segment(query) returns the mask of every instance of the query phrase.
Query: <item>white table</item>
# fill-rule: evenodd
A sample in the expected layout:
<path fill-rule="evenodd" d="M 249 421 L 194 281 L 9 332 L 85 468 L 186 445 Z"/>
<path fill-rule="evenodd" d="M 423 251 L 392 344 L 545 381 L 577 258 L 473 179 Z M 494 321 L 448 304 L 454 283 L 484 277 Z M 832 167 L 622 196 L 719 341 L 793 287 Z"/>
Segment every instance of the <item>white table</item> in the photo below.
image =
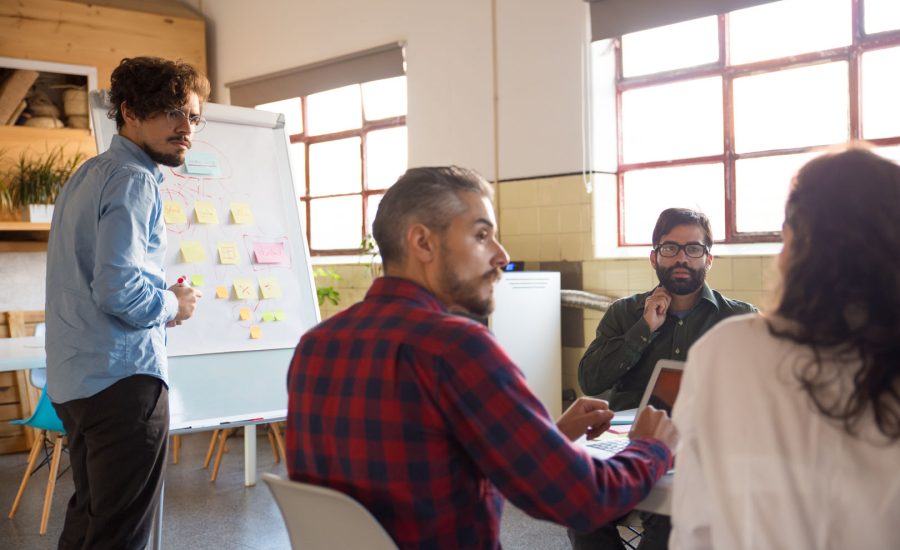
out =
<path fill-rule="evenodd" d="M 44 336 L 38 337 L 0 338 L 0 372 L 42 368 L 46 367 L 46 357 L 44 347 Z"/>

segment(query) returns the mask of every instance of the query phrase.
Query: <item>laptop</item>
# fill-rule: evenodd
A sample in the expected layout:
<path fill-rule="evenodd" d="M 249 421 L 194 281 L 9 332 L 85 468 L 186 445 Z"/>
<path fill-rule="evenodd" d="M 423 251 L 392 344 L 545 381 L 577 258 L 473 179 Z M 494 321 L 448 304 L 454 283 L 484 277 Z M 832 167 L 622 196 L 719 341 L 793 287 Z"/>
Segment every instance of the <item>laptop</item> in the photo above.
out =
<path fill-rule="evenodd" d="M 679 390 L 685 362 L 664 359 L 657 362 L 652 373 L 638 408 L 624 411 L 617 412 L 616 417 L 620 417 L 636 419 L 639 413 L 649 404 L 660 410 L 664 410 L 671 416 L 673 407 Z M 592 456 L 603 459 L 608 458 L 628 446 L 627 428 L 614 418 L 611 431 L 620 433 L 607 433 L 594 440 L 584 440 L 583 444 Z"/>

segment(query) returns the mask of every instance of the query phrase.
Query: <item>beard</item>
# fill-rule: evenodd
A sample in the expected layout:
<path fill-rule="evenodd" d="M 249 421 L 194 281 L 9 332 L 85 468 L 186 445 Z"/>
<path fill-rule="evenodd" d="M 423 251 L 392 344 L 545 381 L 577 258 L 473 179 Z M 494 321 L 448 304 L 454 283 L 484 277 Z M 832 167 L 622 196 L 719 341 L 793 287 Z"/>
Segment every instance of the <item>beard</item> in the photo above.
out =
<path fill-rule="evenodd" d="M 663 287 L 671 293 L 677 295 L 689 295 L 701 288 L 705 281 L 706 270 L 704 268 L 698 269 L 692 269 L 685 263 L 677 263 L 667 269 L 657 265 L 656 269 L 656 273 L 660 283 Z M 675 269 L 683 269 L 689 272 L 689 277 L 686 279 L 677 279 L 673 278 L 672 274 Z"/>
<path fill-rule="evenodd" d="M 440 282 L 454 304 L 465 309 L 468 313 L 477 317 L 487 317 L 494 309 L 493 291 L 486 299 L 481 296 L 479 290 L 485 285 L 493 285 L 502 275 L 501 269 L 493 269 L 478 277 L 462 281 L 450 267 L 445 265 L 440 275 Z"/>
<path fill-rule="evenodd" d="M 143 149 L 154 162 L 171 167 L 177 167 L 183 164 L 186 156 L 186 151 L 181 151 L 174 153 L 164 153 L 155 149 L 144 143 Z"/>

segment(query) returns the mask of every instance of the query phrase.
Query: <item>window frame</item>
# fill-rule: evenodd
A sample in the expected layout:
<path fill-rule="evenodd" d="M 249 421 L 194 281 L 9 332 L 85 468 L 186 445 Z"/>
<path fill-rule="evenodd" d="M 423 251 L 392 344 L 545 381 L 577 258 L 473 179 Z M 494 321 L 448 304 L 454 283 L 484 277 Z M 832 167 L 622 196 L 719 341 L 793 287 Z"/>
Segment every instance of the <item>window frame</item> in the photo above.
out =
<path fill-rule="evenodd" d="M 360 127 L 341 131 L 311 136 L 307 134 L 308 124 L 307 96 L 300 96 L 301 105 L 302 133 L 289 135 L 290 145 L 302 144 L 304 148 L 304 170 L 303 193 L 298 196 L 305 218 L 305 232 L 311 256 L 358 256 L 368 253 L 363 247 L 340 249 L 316 249 L 312 247 L 311 201 L 328 198 L 361 196 L 362 222 L 360 229 L 360 245 L 366 236 L 369 224 L 367 206 L 369 197 L 386 193 L 386 189 L 368 189 L 367 156 L 366 149 L 367 137 L 370 132 L 393 128 L 407 127 L 406 121 L 407 115 L 403 115 L 375 120 L 366 120 L 362 89 L 360 89 L 360 104 L 362 123 Z M 310 159 L 309 150 L 311 145 L 344 139 L 360 137 L 360 149 L 361 191 L 357 192 L 312 196 L 310 192 Z M 361 87 L 365 82 L 354 84 Z"/>
<path fill-rule="evenodd" d="M 900 45 L 900 29 L 870 34 L 864 33 L 863 0 L 849 0 L 851 4 L 851 44 L 842 47 L 738 65 L 728 65 L 728 14 L 717 15 L 718 35 L 718 59 L 711 63 L 646 75 L 623 77 L 622 37 L 614 39 L 616 140 L 616 214 L 617 242 L 620 249 L 647 247 L 649 243 L 625 243 L 625 174 L 633 170 L 712 163 L 722 163 L 724 168 L 725 203 L 724 214 L 725 235 L 714 242 L 723 244 L 748 244 L 781 242 L 781 231 L 737 233 L 736 228 L 736 194 L 735 167 L 737 160 L 821 151 L 834 146 L 809 146 L 759 151 L 737 154 L 734 149 L 734 106 L 733 83 L 736 78 L 837 61 L 846 61 L 849 73 L 849 126 L 848 141 L 861 140 L 862 131 L 861 110 L 861 61 L 863 53 Z M 722 77 L 723 119 L 723 154 L 645 162 L 625 163 L 623 159 L 622 93 L 627 91 L 664 84 L 715 76 Z M 876 146 L 900 145 L 900 135 L 866 140 Z"/>

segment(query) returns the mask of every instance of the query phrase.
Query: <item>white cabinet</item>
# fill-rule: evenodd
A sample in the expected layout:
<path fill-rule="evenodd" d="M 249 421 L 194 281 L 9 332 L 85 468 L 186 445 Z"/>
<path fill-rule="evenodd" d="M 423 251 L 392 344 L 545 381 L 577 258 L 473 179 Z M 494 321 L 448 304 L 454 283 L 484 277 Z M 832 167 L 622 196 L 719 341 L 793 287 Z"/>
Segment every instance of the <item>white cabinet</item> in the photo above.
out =
<path fill-rule="evenodd" d="M 490 319 L 490 327 L 507 353 L 524 373 L 530 388 L 542 402 L 554 419 L 561 414 L 562 402 L 560 273 L 556 272 L 506 272 L 495 288 L 495 310 Z"/>

